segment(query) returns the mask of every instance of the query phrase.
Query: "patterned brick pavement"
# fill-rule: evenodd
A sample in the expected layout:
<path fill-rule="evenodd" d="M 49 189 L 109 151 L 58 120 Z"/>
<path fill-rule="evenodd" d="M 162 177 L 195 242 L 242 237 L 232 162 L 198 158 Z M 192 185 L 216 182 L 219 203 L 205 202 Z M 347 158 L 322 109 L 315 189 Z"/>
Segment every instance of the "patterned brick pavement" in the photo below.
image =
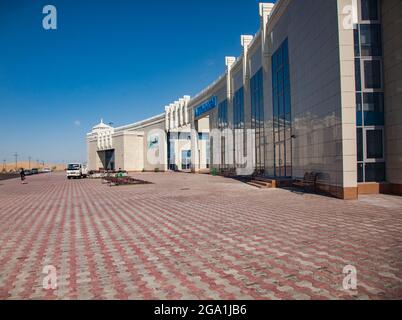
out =
<path fill-rule="evenodd" d="M 0 299 L 267 299 L 402 299 L 402 198 L 386 196 L 372 196 L 349 202 L 312 195 L 304 195 L 284 190 L 258 190 L 233 180 L 203 175 L 179 174 L 139 174 L 135 176 L 155 183 L 147 185 L 111 188 L 95 180 L 67 180 L 63 175 L 54 174 L 28 177 L 28 185 L 21 185 L 18 180 L 2 181 L 0 185 Z M 357 267 L 358 289 L 355 293 L 342 290 L 343 269 L 347 264 Z M 50 264 L 56 267 L 58 279 L 57 290 L 43 290 L 43 267 Z"/>

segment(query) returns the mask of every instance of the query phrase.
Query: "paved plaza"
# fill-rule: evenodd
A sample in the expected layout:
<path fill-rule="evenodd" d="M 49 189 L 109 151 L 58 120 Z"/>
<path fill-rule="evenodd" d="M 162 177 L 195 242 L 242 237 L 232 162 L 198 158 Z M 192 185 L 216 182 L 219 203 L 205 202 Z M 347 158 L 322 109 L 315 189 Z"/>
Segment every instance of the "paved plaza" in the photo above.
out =
<path fill-rule="evenodd" d="M 298 193 L 280 189 L 260 190 L 235 180 L 212 176 L 174 173 L 144 173 L 133 176 L 154 183 L 149 185 L 110 187 L 97 180 L 67 180 L 62 173 L 27 177 L 28 184 L 22 185 L 18 179 L 0 182 L 0 299 L 393 299 L 402 298 L 402 198 L 382 195 L 361 197 L 359 201 L 345 201 L 314 195 Z M 344 269 L 349 264 L 357 269 L 357 291 L 343 290 Z M 57 273 L 57 289 L 44 290 L 43 281 L 46 276 L 43 272 L 45 266 L 54 266 Z"/>

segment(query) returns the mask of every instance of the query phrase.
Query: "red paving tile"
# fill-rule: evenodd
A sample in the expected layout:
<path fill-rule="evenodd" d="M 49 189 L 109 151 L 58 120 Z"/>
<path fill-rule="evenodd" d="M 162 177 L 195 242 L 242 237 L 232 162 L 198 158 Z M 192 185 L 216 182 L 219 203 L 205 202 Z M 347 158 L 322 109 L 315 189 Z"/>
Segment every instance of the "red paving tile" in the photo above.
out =
<path fill-rule="evenodd" d="M 150 185 L 119 187 L 109 187 L 98 180 L 68 180 L 61 174 L 43 175 L 28 177 L 28 185 L 21 185 L 18 180 L 1 181 L 0 190 L 0 299 L 7 299 L 402 299 L 402 198 L 381 195 L 362 198 L 358 201 L 344 201 L 313 195 L 305 195 L 283 190 L 258 190 L 234 180 L 204 175 L 162 174 L 135 174 L 139 178 L 155 183 Z M 358 290 L 354 293 L 343 290 L 343 269 L 347 264 L 357 267 Z M 43 268 L 48 265 L 56 266 L 57 273 L 57 290 L 43 289 Z"/>

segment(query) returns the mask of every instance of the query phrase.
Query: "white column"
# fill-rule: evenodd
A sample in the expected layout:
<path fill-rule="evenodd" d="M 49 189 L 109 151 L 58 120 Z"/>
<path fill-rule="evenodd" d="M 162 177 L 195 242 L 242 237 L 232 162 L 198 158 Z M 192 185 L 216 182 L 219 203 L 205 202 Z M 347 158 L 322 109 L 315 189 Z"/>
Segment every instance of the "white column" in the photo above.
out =
<path fill-rule="evenodd" d="M 175 116 L 174 113 L 174 108 L 173 104 L 171 104 L 169 105 L 170 115 L 170 130 L 173 130 L 175 128 L 174 117 Z"/>
<path fill-rule="evenodd" d="M 180 106 L 178 101 L 175 101 L 174 104 L 175 116 L 176 114 L 175 121 L 175 128 L 179 128 L 180 126 L 180 114 L 179 110 Z"/>
<path fill-rule="evenodd" d="M 190 118 L 189 114 L 190 110 L 188 108 L 189 103 L 191 99 L 189 95 L 188 97 L 187 95 L 183 97 L 184 101 L 184 112 L 185 118 L 184 116 L 185 123 L 186 125 L 190 123 L 190 119 L 188 118 Z"/>
<path fill-rule="evenodd" d="M 243 84 L 245 89 L 247 88 L 246 83 L 249 77 L 250 73 L 249 74 L 248 52 L 249 46 L 253 39 L 253 36 L 251 35 L 242 35 L 241 38 L 241 44 L 243 48 Z"/>
<path fill-rule="evenodd" d="M 228 103 L 232 96 L 231 79 L 231 71 L 232 67 L 236 60 L 236 58 L 231 56 L 227 56 L 226 58 L 225 56 L 225 63 L 227 70 L 227 95 Z"/>
<path fill-rule="evenodd" d="M 199 172 L 199 148 L 198 133 L 198 129 L 195 124 L 194 110 L 191 110 L 191 160 L 191 169 L 193 173 Z"/>
<path fill-rule="evenodd" d="M 233 91 L 231 78 L 233 65 L 236 61 L 236 58 L 228 55 L 225 59 L 225 63 L 227 70 L 227 92 L 228 114 L 228 127 L 233 128 L 232 122 L 233 120 L 233 96 L 234 92 Z M 225 146 L 225 158 L 227 163 L 222 163 L 222 165 L 230 164 L 234 164 L 234 151 L 235 147 L 233 143 L 234 141 L 232 135 L 231 140 L 231 144 L 227 143 L 230 141 L 226 141 Z M 222 149 L 221 141 L 219 141 L 218 144 Z M 228 132 L 225 132 L 227 138 Z M 231 133 L 234 134 L 234 132 Z"/>
<path fill-rule="evenodd" d="M 272 70 L 271 65 L 272 47 L 271 34 L 270 36 L 268 26 L 271 13 L 275 4 L 267 3 L 260 3 L 259 7 L 260 9 L 261 32 L 262 42 L 262 58 L 263 76 L 264 108 L 264 125 L 266 133 L 272 131 L 272 119 L 273 115 L 272 96 Z M 274 151 L 273 138 L 267 134 L 266 138 L 265 151 L 265 171 L 267 175 L 274 175 Z"/>
<path fill-rule="evenodd" d="M 274 6 L 274 4 L 272 3 L 260 3 L 259 6 L 259 11 L 261 26 L 262 46 L 262 57 L 265 57 L 265 53 L 269 51 L 267 41 L 266 42 L 267 38 L 268 25 L 269 17 L 271 13 Z M 265 58 L 262 62 L 264 66 L 265 60 L 264 62 Z"/>
<path fill-rule="evenodd" d="M 166 132 L 169 132 L 170 128 L 170 116 L 169 107 L 167 106 L 165 106 L 165 126 Z"/>
<path fill-rule="evenodd" d="M 180 98 L 179 101 L 179 107 L 180 121 L 180 125 L 181 127 L 185 125 L 185 119 L 184 110 L 185 102 L 183 98 Z"/>
<path fill-rule="evenodd" d="M 250 81 L 250 76 L 251 72 L 250 67 L 249 55 L 248 53 L 250 45 L 253 40 L 253 36 L 249 35 L 241 35 L 241 44 L 243 48 L 243 77 L 244 99 L 244 129 L 247 130 L 251 129 L 251 106 Z M 248 135 L 243 135 L 244 139 L 243 144 L 246 148 L 246 154 L 244 154 L 247 160 L 252 162 L 247 164 L 250 168 L 252 165 L 255 169 L 255 149 L 251 147 L 256 144 L 254 140 L 252 143 L 252 145 L 250 145 L 247 139 Z M 244 149 L 242 146 L 240 150 L 239 149 L 240 154 L 243 154 Z M 255 140 L 255 135 L 252 135 L 252 139 Z"/>

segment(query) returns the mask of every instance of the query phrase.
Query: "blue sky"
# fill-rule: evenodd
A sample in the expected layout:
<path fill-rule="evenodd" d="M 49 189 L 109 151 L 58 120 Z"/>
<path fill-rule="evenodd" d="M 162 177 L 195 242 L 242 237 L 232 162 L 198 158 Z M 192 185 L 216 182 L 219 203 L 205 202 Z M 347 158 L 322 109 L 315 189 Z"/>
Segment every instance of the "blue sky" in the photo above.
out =
<path fill-rule="evenodd" d="M 85 135 L 102 117 L 116 126 L 127 124 L 161 113 L 165 105 L 186 94 L 193 96 L 224 72 L 224 55 L 238 56 L 241 51 L 240 34 L 254 34 L 259 28 L 258 0 L 206 0 L 200 1 L 186 0 L 154 1 L 110 0 L 0 0 L 0 160 L 13 161 L 13 153 L 18 152 L 24 160 L 30 157 L 50 162 L 86 161 Z M 58 30 L 45 31 L 42 26 L 42 9 L 47 3 L 57 7 Z"/>

